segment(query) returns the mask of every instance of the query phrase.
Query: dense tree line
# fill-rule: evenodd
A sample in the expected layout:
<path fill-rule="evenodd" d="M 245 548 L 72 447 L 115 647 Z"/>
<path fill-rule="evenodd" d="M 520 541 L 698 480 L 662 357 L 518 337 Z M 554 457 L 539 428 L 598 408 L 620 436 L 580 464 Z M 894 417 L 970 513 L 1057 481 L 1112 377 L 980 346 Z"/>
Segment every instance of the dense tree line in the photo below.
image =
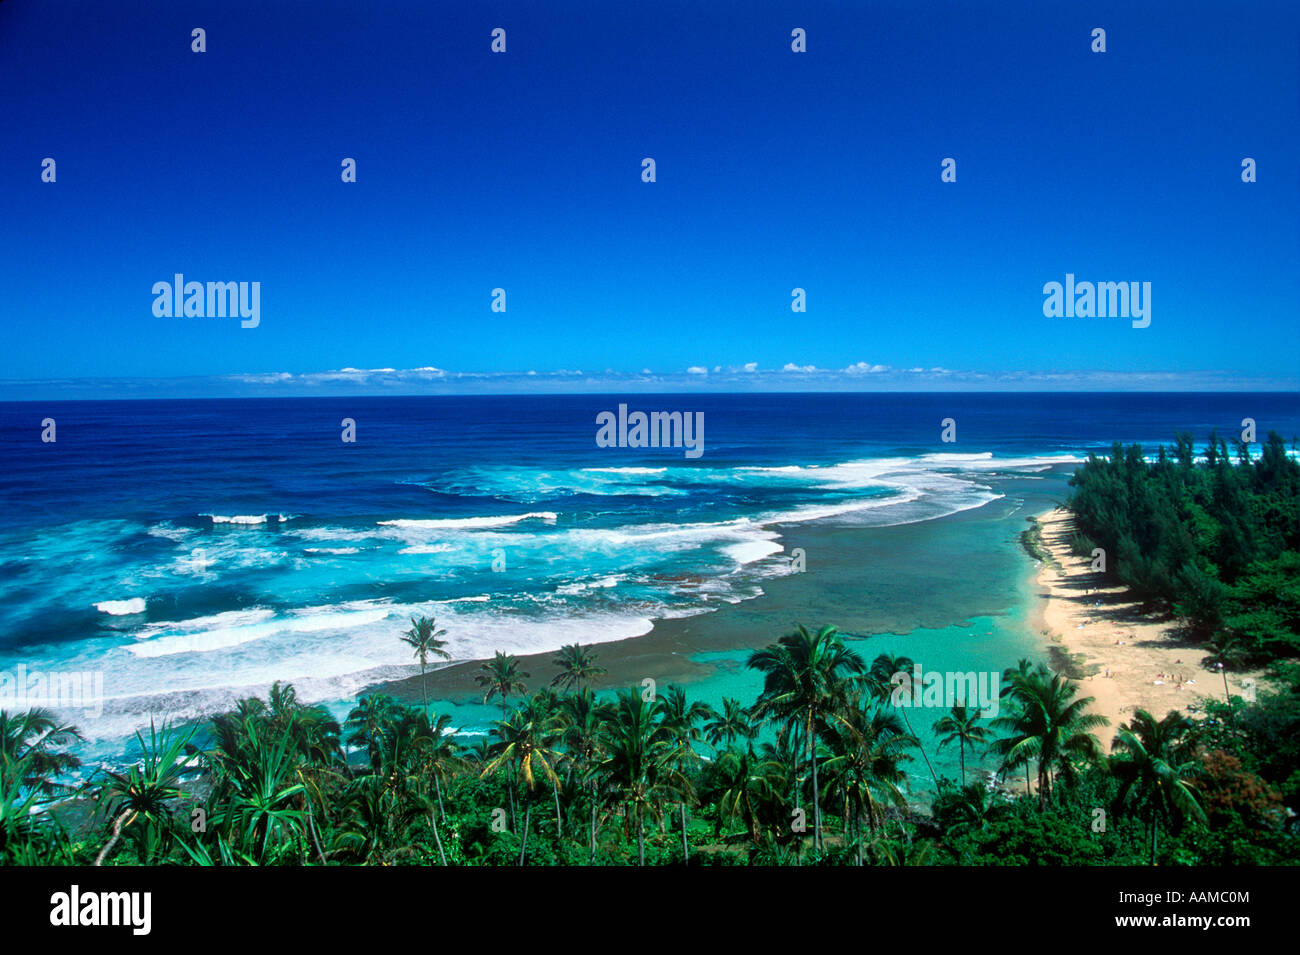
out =
<path fill-rule="evenodd" d="M 1253 459 L 1242 442 L 1232 452 L 1225 441 L 1212 433 L 1204 456 L 1197 459 L 1191 435 L 1180 434 L 1173 448 L 1159 447 L 1155 461 L 1147 461 L 1141 446 L 1114 446 L 1108 459 L 1091 455 L 1070 480 L 1073 491 L 1067 501 L 1078 533 L 1074 547 L 1087 556 L 1100 547 L 1106 552 L 1106 570 L 1152 608 L 1171 611 L 1183 619 L 1194 636 L 1208 641 L 1221 658 L 1231 662 L 1261 662 L 1300 655 L 1300 463 L 1288 455 L 1284 441 L 1273 432 Z"/>
<path fill-rule="evenodd" d="M 73 792 L 58 783 L 78 762 L 68 751 L 78 734 L 46 713 L 0 714 L 0 859 L 8 864 L 419 865 L 1047 864 L 1270 863 L 1300 860 L 1300 843 L 1289 807 L 1297 791 L 1300 699 L 1295 690 L 1219 706 L 1204 720 L 1139 712 L 1116 732 L 1113 754 L 1104 758 L 1097 734 L 1105 725 L 1073 681 L 1026 660 L 1004 672 L 1001 717 L 991 721 L 957 705 L 923 738 L 890 695 L 913 661 L 882 653 L 869 663 L 834 627 L 813 632 L 801 627 L 748 658 L 765 683 L 751 706 L 729 698 L 717 712 L 674 685 L 655 695 L 638 688 L 597 694 L 588 685 L 602 673 L 590 648 L 568 646 L 556 657 L 554 678 L 531 692 L 518 660 L 500 652 L 478 671 L 485 701 L 499 701 L 502 715 L 487 737 L 454 734 L 447 716 L 379 694 L 363 697 L 340 725 L 325 708 L 301 703 L 290 686 L 276 684 L 265 699 L 250 697 L 201 728 L 160 727 L 139 736 L 139 760 L 122 771 L 101 771 Z M 959 748 L 962 778 L 949 780 L 918 771 L 937 745 Z M 1018 797 L 968 774 L 968 763 L 981 761 L 1027 790 Z M 415 621 L 413 647 L 425 658 L 441 647 L 434 625 Z"/>

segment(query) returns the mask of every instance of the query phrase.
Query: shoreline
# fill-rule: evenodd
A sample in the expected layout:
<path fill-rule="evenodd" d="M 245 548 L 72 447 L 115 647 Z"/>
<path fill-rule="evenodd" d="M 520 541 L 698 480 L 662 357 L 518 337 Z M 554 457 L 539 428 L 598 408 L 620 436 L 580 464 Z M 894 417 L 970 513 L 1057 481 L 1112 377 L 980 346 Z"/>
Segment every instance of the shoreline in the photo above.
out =
<path fill-rule="evenodd" d="M 1174 709 L 1195 717 L 1202 712 L 1206 698 L 1224 698 L 1223 676 L 1202 664 L 1208 649 L 1178 636 L 1176 620 L 1139 613 L 1139 604 L 1130 597 L 1126 588 L 1091 570 L 1091 558 L 1074 555 L 1071 546 L 1074 519 L 1060 506 L 1033 517 L 1048 559 L 1040 561 L 1036 579 L 1039 588 L 1042 634 L 1058 667 L 1077 679 L 1081 695 L 1094 697 L 1093 710 L 1109 718 L 1111 724 L 1096 733 L 1109 754 L 1118 725 L 1128 722 L 1136 708 L 1146 709 L 1158 720 Z M 1243 677 L 1253 677 L 1260 686 L 1263 671 L 1230 672 L 1228 685 L 1239 694 Z"/>
<path fill-rule="evenodd" d="M 1010 504 L 1008 513 L 995 515 L 980 507 L 922 522 L 885 526 L 855 527 L 781 526 L 781 543 L 787 548 L 806 548 L 811 560 L 809 574 L 785 574 L 763 579 L 761 595 L 692 616 L 654 619 L 650 630 L 640 635 L 589 645 L 608 672 L 590 683 L 597 692 L 636 685 L 649 676 L 662 686 L 675 682 L 689 687 L 718 675 L 719 664 L 698 655 L 752 650 L 768 644 L 800 622 L 812 627 L 831 624 L 871 641 L 860 648 L 862 653 L 907 652 L 930 660 L 930 653 L 917 646 L 900 649 L 899 643 L 977 618 L 1024 611 L 1026 642 L 1037 642 L 1036 593 L 1033 564 L 1017 549 L 1006 549 L 1006 530 L 985 534 L 972 545 L 967 531 L 953 524 L 1002 524 L 1010 518 Z M 452 660 L 428 671 L 428 698 L 458 705 L 481 700 L 483 689 L 474 681 L 483 659 Z M 959 599 L 940 606 L 929 599 L 935 586 L 947 581 L 952 559 L 975 560 L 977 556 L 1003 560 L 993 592 L 1005 588 L 991 600 L 989 583 L 969 582 Z M 527 681 L 530 692 L 552 679 L 555 649 L 515 655 L 521 670 L 532 675 Z M 398 679 L 377 681 L 357 693 L 386 692 L 409 703 L 422 698 L 419 671 Z M 1014 665 L 1015 655 L 1011 651 L 996 660 L 997 668 Z M 1044 494 L 1035 503 L 1040 509 L 1051 499 Z"/>

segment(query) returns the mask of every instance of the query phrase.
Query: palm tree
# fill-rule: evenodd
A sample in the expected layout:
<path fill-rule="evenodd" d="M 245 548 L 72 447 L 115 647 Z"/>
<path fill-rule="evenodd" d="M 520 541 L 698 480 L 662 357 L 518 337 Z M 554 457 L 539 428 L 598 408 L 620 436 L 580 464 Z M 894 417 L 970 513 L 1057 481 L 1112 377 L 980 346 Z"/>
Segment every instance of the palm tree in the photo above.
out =
<path fill-rule="evenodd" d="M 555 737 L 554 722 L 535 708 L 523 707 L 498 723 L 495 731 L 500 740 L 492 747 L 493 757 L 481 772 L 482 779 L 505 765 L 518 772 L 530 793 L 534 790 L 539 776 L 559 786 L 559 779 L 554 767 L 558 754 L 550 747 Z M 520 867 L 524 864 L 530 820 L 531 802 L 525 798 L 526 812 L 519 861 Z M 513 776 L 510 787 L 513 793 Z"/>
<path fill-rule="evenodd" d="M 508 697 L 514 693 L 523 694 L 526 690 L 526 685 L 523 680 L 530 677 L 529 673 L 520 673 L 517 659 L 512 655 L 496 651 L 492 660 L 484 662 L 480 667 L 480 673 L 476 675 L 476 683 L 486 688 L 482 702 L 486 703 L 495 695 L 500 695 L 504 719 L 506 717 Z"/>
<path fill-rule="evenodd" d="M 688 768 L 700 759 L 693 745 L 702 741 L 702 735 L 698 724 L 717 716 L 710 706 L 701 702 L 688 703 L 685 692 L 680 686 L 670 685 L 662 696 L 656 701 L 654 709 L 665 738 L 676 750 L 675 761 L 678 772 L 686 780 Z M 684 862 L 689 860 L 689 847 L 687 835 L 687 788 L 683 787 L 680 805 L 680 820 Z"/>
<path fill-rule="evenodd" d="M 1029 679 L 1035 672 L 1035 667 L 1028 658 L 1021 658 L 1015 668 L 1009 667 L 1003 670 L 1002 685 L 999 695 L 1000 700 L 1009 700 L 1013 706 L 1018 706 L 1015 695 L 1018 681 Z M 1026 756 L 1016 761 L 1004 760 L 999 776 L 1007 770 L 1023 765 L 1025 771 L 1026 795 L 1032 793 L 1030 770 L 1031 757 Z M 1045 674 L 1049 672 L 1044 665 L 1039 664 L 1037 670 Z M 995 752 L 1000 744 L 995 744 L 989 748 Z"/>
<path fill-rule="evenodd" d="M 602 738 L 606 722 L 612 717 L 614 707 L 604 703 L 598 703 L 594 694 L 589 688 L 584 687 L 580 693 L 566 695 L 561 699 L 559 712 L 565 761 L 589 791 L 590 805 L 589 843 L 590 851 L 589 864 L 595 865 L 598 798 L 595 768 L 603 757 Z"/>
<path fill-rule="evenodd" d="M 730 750 L 739 739 L 745 741 L 748 748 L 752 748 L 752 743 L 757 734 L 748 710 L 736 699 L 724 697 L 722 714 L 714 713 L 714 719 L 706 724 L 704 728 L 708 742 L 717 750 L 723 749 Z"/>
<path fill-rule="evenodd" d="M 844 724 L 843 713 L 851 677 L 862 674 L 866 667 L 860 657 L 844 645 L 835 627 L 827 626 L 814 635 L 800 624 L 795 632 L 779 639 L 777 643 L 751 654 L 746 666 L 764 672 L 764 687 L 753 710 L 760 718 L 777 720 L 791 727 L 806 747 L 812 766 L 814 849 L 821 849 L 817 740 L 819 731 L 824 727 Z"/>
<path fill-rule="evenodd" d="M 430 794 L 430 779 L 437 786 L 438 772 L 434 765 L 439 741 L 436 737 L 445 723 L 431 724 L 426 713 L 416 708 L 395 704 L 386 712 L 378 735 L 379 759 L 372 771 L 354 780 L 347 793 L 346 814 L 335 840 L 338 851 L 358 857 L 358 861 L 388 863 L 417 853 L 411 841 L 411 830 L 421 818 L 426 822 L 433 835 L 440 861 L 445 867 L 447 860 L 437 821 L 437 806 Z"/>
<path fill-rule="evenodd" d="M 939 781 L 924 746 L 911 724 L 908 712 L 909 707 L 919 704 L 921 687 L 912 685 L 912 674 L 916 663 L 911 658 L 882 653 L 874 659 L 864 681 L 870 690 L 881 702 L 892 701 L 894 691 L 899 685 L 894 682 L 896 675 L 904 674 L 908 690 L 908 706 L 897 706 L 909 734 L 915 739 L 918 748 L 937 788 Z"/>
<path fill-rule="evenodd" d="M 659 819 L 663 800 L 680 792 L 683 782 L 673 767 L 678 750 L 655 723 L 653 706 L 634 690 L 624 690 L 619 693 L 613 718 L 606 728 L 603 747 L 608 755 L 601 765 L 601 771 L 608 784 L 609 798 L 622 804 L 627 834 L 636 833 L 639 865 L 645 865 L 645 821 Z"/>
<path fill-rule="evenodd" d="M 401 636 L 402 641 L 414 648 L 414 655 L 419 658 L 422 680 L 422 698 L 423 706 L 427 711 L 427 685 L 426 668 L 428 657 L 432 655 L 448 660 L 452 657 L 444 648 L 447 642 L 438 638 L 446 634 L 445 630 L 436 628 L 435 618 L 422 616 L 417 618 L 413 615 L 411 619 L 412 627 Z"/>
<path fill-rule="evenodd" d="M 551 662 L 561 670 L 551 681 L 550 686 L 559 688 L 568 693 L 574 686 L 585 687 L 596 677 L 607 673 L 606 669 L 595 664 L 597 655 L 592 651 L 577 644 L 563 646 Z"/>
<path fill-rule="evenodd" d="M 1196 797 L 1193 782 L 1189 779 L 1195 768 L 1192 739 L 1194 724 L 1178 711 L 1171 711 L 1163 720 L 1157 721 L 1147 710 L 1138 709 L 1127 725 L 1121 725 L 1113 742 L 1116 753 L 1110 761 L 1111 769 L 1121 782 L 1118 800 L 1122 802 L 1134 797 L 1151 823 L 1151 866 L 1156 865 L 1159 826 L 1161 817 L 1178 823 L 1189 817 L 1205 822 L 1206 816 Z"/>
<path fill-rule="evenodd" d="M 444 733 L 451 720 L 447 715 L 431 720 L 428 713 L 402 707 L 387 734 L 388 745 L 383 773 L 387 785 L 393 788 L 400 800 L 413 801 L 421 811 L 427 811 L 428 821 L 442 865 L 448 865 L 434 809 L 435 804 L 428 796 L 430 779 L 437 796 L 437 806 L 445 824 L 445 811 L 442 807 L 440 778 L 460 762 L 454 753 L 452 741 Z"/>
<path fill-rule="evenodd" d="M 846 712 L 846 724 L 827 736 L 829 755 L 824 764 L 826 779 L 825 794 L 839 802 L 846 832 L 852 828 L 858 865 L 863 865 L 861 820 L 865 817 L 873 833 L 881 821 L 883 805 L 906 806 L 906 799 L 901 788 L 907 777 L 900 764 L 912 758 L 905 750 L 917 744 L 915 738 L 907 733 L 895 712 L 869 697 L 864 700 L 855 697 Z"/>
<path fill-rule="evenodd" d="M 754 846 L 759 846 L 765 834 L 771 834 L 777 823 L 783 823 L 789 817 L 784 811 L 782 796 L 789 782 L 790 768 L 785 762 L 770 756 L 757 756 L 752 750 L 740 751 L 728 749 L 719 757 L 717 767 L 724 786 L 718 805 L 718 822 L 719 832 L 723 822 L 738 820 L 743 824 Z"/>
<path fill-rule="evenodd" d="M 1011 805 L 1000 796 L 992 796 L 985 785 L 978 781 L 957 788 L 946 779 L 933 800 L 932 816 L 943 828 L 945 835 L 957 835 L 961 833 L 982 828 L 986 823 L 1011 812 Z"/>
<path fill-rule="evenodd" d="M 1101 745 L 1091 731 L 1107 725 L 1109 721 L 1101 715 L 1085 712 L 1094 701 L 1092 697 L 1076 698 L 1078 690 L 1073 681 L 1040 667 L 1026 676 L 1015 675 L 1010 694 L 1018 704 L 1019 712 L 992 721 L 992 729 L 1011 733 L 1009 737 L 995 741 L 993 749 L 1003 756 L 1004 767 L 1019 766 L 1031 758 L 1037 761 L 1040 804 L 1044 806 L 1051 797 L 1053 776 L 1060 775 L 1069 783 L 1076 777 L 1076 761 L 1097 761 L 1101 756 Z"/>
<path fill-rule="evenodd" d="M 441 821 L 446 824 L 446 816 L 442 795 L 442 781 L 450 778 L 451 774 L 466 767 L 465 760 L 457 754 L 454 734 L 447 731 L 451 722 L 451 716 L 432 713 L 427 718 L 427 738 L 425 758 L 429 772 L 433 779 Z"/>
<path fill-rule="evenodd" d="M 966 786 L 965 750 L 968 745 L 974 750 L 976 744 L 983 744 L 990 738 L 988 729 L 978 724 L 981 717 L 978 709 L 970 708 L 963 704 L 957 704 L 952 707 L 950 714 L 937 721 L 933 728 L 937 735 L 949 734 L 939 741 L 941 748 L 956 740 L 959 744 L 962 780 L 962 786 Z"/>
<path fill-rule="evenodd" d="M 337 851 L 354 856 L 358 861 L 386 864 L 415 853 L 409 842 L 410 828 L 426 813 L 432 813 L 432 804 L 426 797 L 410 789 L 410 779 L 401 773 L 391 777 L 372 773 L 359 777 L 349 786 L 346 813 L 335 840 Z"/>
<path fill-rule="evenodd" d="M 344 728 L 351 730 L 346 742 L 351 746 L 365 746 L 372 771 L 378 772 L 382 762 L 387 728 L 394 719 L 400 706 L 393 698 L 382 694 L 373 694 L 361 698 L 345 720 Z"/>
<path fill-rule="evenodd" d="M 80 766 L 80 759 L 62 749 L 84 738 L 74 726 L 60 723 L 51 711 L 37 708 L 13 715 L 0 709 L 0 790 L 7 790 L 15 779 L 23 787 L 37 790 L 48 795 L 58 788 L 50 778 Z"/>
<path fill-rule="evenodd" d="M 525 703 L 525 707 L 530 717 L 539 728 L 539 738 L 549 749 L 559 743 L 563 733 L 563 718 L 560 708 L 560 696 L 549 686 L 535 692 Z M 558 777 L 553 782 L 553 790 L 556 824 L 556 839 L 562 838 L 563 825 L 560 801 L 560 787 Z M 557 765 L 563 754 L 557 750 L 552 749 Z"/>

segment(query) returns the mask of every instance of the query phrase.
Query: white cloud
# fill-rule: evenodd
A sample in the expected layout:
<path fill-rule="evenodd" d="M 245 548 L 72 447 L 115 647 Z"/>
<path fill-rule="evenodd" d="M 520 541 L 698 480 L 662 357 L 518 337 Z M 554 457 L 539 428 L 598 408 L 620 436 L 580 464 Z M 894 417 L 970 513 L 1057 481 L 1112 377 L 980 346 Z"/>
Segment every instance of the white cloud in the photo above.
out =
<path fill-rule="evenodd" d="M 347 367 L 334 370 L 303 372 L 251 372 L 186 379 L 82 379 L 0 380 L 0 394 L 25 394 L 34 387 L 47 389 L 41 394 L 85 396 L 152 393 L 191 396 L 302 394 L 438 394 L 663 391 L 833 391 L 998 390 L 1002 391 L 1101 390 L 1293 391 L 1300 386 L 1298 379 L 1244 378 L 1239 374 L 1221 371 L 1173 372 L 1156 370 L 1112 371 L 1011 370 L 994 372 L 916 366 L 901 368 L 859 361 L 844 367 L 826 368 L 789 362 L 779 368 L 761 369 L 757 361 L 710 371 L 708 366 L 696 365 L 675 373 L 608 371 L 587 376 L 581 370 L 450 371 L 432 366 L 404 369 Z"/>
<path fill-rule="evenodd" d="M 884 372 L 889 370 L 889 366 L 880 364 L 870 364 L 860 361 L 845 368 L 844 373 L 850 375 L 876 374 Z"/>
<path fill-rule="evenodd" d="M 229 375 L 224 377 L 230 380 L 251 384 L 270 384 L 290 381 L 294 379 L 294 374 L 286 372 L 266 373 L 261 374 L 255 373 Z"/>

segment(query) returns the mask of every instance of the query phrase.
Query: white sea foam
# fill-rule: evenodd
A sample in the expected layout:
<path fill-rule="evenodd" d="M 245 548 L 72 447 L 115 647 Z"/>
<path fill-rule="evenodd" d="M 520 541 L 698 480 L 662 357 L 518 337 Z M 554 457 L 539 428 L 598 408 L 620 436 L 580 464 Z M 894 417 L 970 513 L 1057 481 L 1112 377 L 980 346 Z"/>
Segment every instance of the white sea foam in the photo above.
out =
<path fill-rule="evenodd" d="M 397 552 L 402 555 L 414 555 L 444 553 L 454 550 L 451 544 L 423 544 L 409 546 L 401 549 Z"/>
<path fill-rule="evenodd" d="M 345 611 L 332 608 L 310 608 L 281 617 L 273 614 L 260 620 L 172 634 L 161 634 L 127 648 L 138 657 L 150 658 L 182 653 L 206 653 L 231 647 L 283 633 L 303 634 L 350 628 L 375 623 L 389 616 L 389 609 Z"/>
<path fill-rule="evenodd" d="M 200 718 L 230 708 L 242 695 L 264 695 L 274 680 L 292 682 L 304 702 L 346 700 L 367 686 L 419 673 L 408 646 L 395 638 L 413 615 L 436 613 L 439 625 L 448 629 L 448 649 L 456 660 L 488 658 L 498 649 L 518 655 L 554 652 L 566 643 L 603 643 L 642 635 L 651 629 L 653 618 L 669 615 L 667 609 L 652 605 L 634 611 L 581 611 L 566 603 L 544 613 L 521 614 L 518 603 L 489 601 L 484 594 L 427 604 L 392 604 L 379 601 L 358 601 L 277 613 L 266 607 L 143 626 L 136 642 L 107 644 L 106 640 L 86 641 L 69 655 L 64 668 L 103 670 L 107 693 L 102 717 L 90 721 L 75 713 L 79 725 L 91 740 L 122 739 L 153 717 L 160 719 Z"/>
<path fill-rule="evenodd" d="M 301 540 L 316 543 L 357 543 L 395 538 L 397 535 L 395 531 L 370 528 L 344 528 L 326 526 L 322 527 L 297 527 L 284 533 Z"/>
<path fill-rule="evenodd" d="M 427 530 L 488 528 L 507 526 L 527 520 L 540 520 L 553 523 L 557 520 L 557 513 L 550 511 L 540 511 L 518 515 L 439 519 L 402 519 L 376 522 L 381 526 L 388 526 L 404 529 Z"/>
<path fill-rule="evenodd" d="M 613 589 L 621 582 L 628 578 L 624 575 L 609 575 L 595 580 L 583 581 L 577 581 L 561 585 L 556 588 L 556 593 L 562 595 L 576 595 L 596 589 Z"/>
<path fill-rule="evenodd" d="M 580 470 L 584 473 L 618 474 L 625 475 L 655 475 L 667 473 L 667 468 L 659 467 L 605 467 L 603 468 L 584 468 Z"/>
<path fill-rule="evenodd" d="M 275 611 L 267 608 L 255 608 L 247 610 L 228 611 L 180 621 L 159 621 L 142 627 L 135 635 L 139 639 L 146 639 L 164 633 L 185 630 L 195 632 L 216 628 L 233 627 L 256 623 L 269 619 L 275 615 Z"/>
<path fill-rule="evenodd" d="M 739 564 L 746 565 L 783 551 L 782 545 L 768 540 L 760 540 L 758 541 L 749 541 L 728 545 L 721 548 L 725 553 Z"/>
<path fill-rule="evenodd" d="M 132 637 L 97 638 L 70 645 L 66 668 L 103 670 L 110 694 L 103 719 L 82 728 L 91 736 L 128 735 L 153 715 L 206 715 L 231 706 L 241 695 L 264 693 L 274 679 L 292 681 L 305 701 L 340 700 L 371 684 L 419 672 L 408 647 L 395 638 L 413 615 L 435 614 L 456 660 L 489 658 L 496 649 L 517 654 L 552 652 L 564 644 L 608 642 L 648 633 L 654 619 L 691 616 L 762 594 L 758 579 L 785 571 L 780 560 L 765 560 L 781 552 L 780 524 L 813 521 L 880 524 L 909 523 L 981 505 L 999 497 L 987 472 L 1033 473 L 1078 459 L 1067 456 L 1000 458 L 978 452 L 850 461 L 822 466 L 781 465 L 768 468 L 639 468 L 560 473 L 557 479 L 579 488 L 604 487 L 591 493 L 642 493 L 644 482 L 707 482 L 814 490 L 806 502 L 748 518 L 688 523 L 646 523 L 607 528 L 558 521 L 551 510 L 474 518 L 384 521 L 370 528 L 287 528 L 277 535 L 209 533 L 202 556 L 205 570 L 286 566 L 283 553 L 258 545 L 296 535 L 310 553 L 344 553 L 361 547 L 404 547 L 403 553 L 454 553 L 469 566 L 487 567 L 481 556 L 509 540 L 512 573 L 529 559 L 544 561 L 543 579 L 562 581 L 553 593 L 476 595 L 413 604 L 371 600 L 289 610 L 255 608 L 137 627 L 126 621 Z M 276 517 L 206 515 L 215 523 L 260 523 Z M 178 541 L 197 531 L 160 525 L 149 532 Z M 694 575 L 674 575 L 676 552 L 685 552 Z M 116 577 L 95 593 L 132 592 Z M 820 504 L 815 488 L 836 492 Z"/>
<path fill-rule="evenodd" d="M 155 577 L 171 575 L 195 576 L 207 579 L 223 572 L 256 569 L 268 569 L 284 565 L 295 559 L 287 550 L 262 546 L 266 542 L 279 539 L 258 534 L 248 534 L 219 535 L 215 540 L 203 540 L 200 546 L 192 547 L 188 553 L 178 554 L 166 570 L 154 569 L 144 575 Z"/>
<path fill-rule="evenodd" d="M 1050 467 L 1054 465 L 1082 463 L 1086 458 L 1071 454 L 1049 455 L 1005 458 L 995 458 L 991 452 L 965 454 L 928 454 L 921 457 L 922 463 L 930 463 L 972 470 L 1013 470 Z"/>
<path fill-rule="evenodd" d="M 146 608 L 146 599 L 138 597 L 120 600 L 106 600 L 94 604 L 95 608 L 101 612 L 115 616 L 129 615 L 143 613 Z"/>
<path fill-rule="evenodd" d="M 222 515 L 204 514 L 198 516 L 204 516 L 209 517 L 214 525 L 222 524 L 245 525 L 261 525 L 266 523 L 268 519 L 268 514 L 254 515 L 232 515 L 234 516 Z"/>

